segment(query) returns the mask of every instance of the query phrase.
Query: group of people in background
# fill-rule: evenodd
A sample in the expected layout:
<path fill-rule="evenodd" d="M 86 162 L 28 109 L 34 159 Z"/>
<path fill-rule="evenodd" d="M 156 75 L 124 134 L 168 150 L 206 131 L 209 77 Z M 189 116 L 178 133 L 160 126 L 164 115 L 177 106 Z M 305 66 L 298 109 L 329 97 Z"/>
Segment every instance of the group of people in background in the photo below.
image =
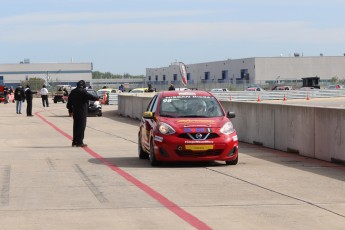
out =
<path fill-rule="evenodd" d="M 71 91 L 69 95 L 67 89 L 60 89 L 64 95 L 69 96 L 68 102 L 67 107 L 73 117 L 73 134 L 72 147 L 87 147 L 87 144 L 83 143 L 87 119 L 89 100 L 99 100 L 99 97 L 94 96 L 86 91 L 86 84 L 84 80 L 82 80 L 77 83 L 77 87 Z M 33 95 L 38 93 L 38 92 L 30 90 L 30 85 L 26 85 L 25 89 L 22 85 L 18 85 L 14 91 L 14 100 L 16 104 L 16 114 L 22 114 L 22 104 L 26 101 L 27 105 L 26 112 L 27 116 L 33 116 L 32 111 L 32 107 Z M 49 93 L 47 88 L 44 84 L 40 91 L 42 102 L 43 107 L 49 107 L 48 97 Z M 10 93 L 7 88 L 5 96 Z"/>
<path fill-rule="evenodd" d="M 26 85 L 25 90 L 22 85 L 18 85 L 16 89 L 14 91 L 14 100 L 16 104 L 16 113 L 18 114 L 22 114 L 22 105 L 26 100 L 27 105 L 26 110 L 26 115 L 31 117 L 32 115 L 33 117 L 32 110 L 32 105 L 33 95 L 38 93 L 37 92 L 30 89 L 30 85 Z M 49 93 L 45 85 L 44 84 L 41 90 L 40 89 L 40 94 L 42 99 L 42 103 L 43 107 L 49 107 L 48 95 Z M 11 92 L 7 91 L 5 92 L 7 93 L 4 92 L 5 97 L 9 95 L 5 95 Z"/>

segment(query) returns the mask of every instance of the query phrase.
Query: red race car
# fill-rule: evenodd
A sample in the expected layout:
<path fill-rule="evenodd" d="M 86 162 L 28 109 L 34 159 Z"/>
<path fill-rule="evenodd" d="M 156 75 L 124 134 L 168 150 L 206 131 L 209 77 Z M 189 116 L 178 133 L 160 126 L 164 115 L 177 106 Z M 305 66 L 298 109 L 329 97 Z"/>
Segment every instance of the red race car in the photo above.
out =
<path fill-rule="evenodd" d="M 238 162 L 238 137 L 230 119 L 235 117 L 235 113 L 231 112 L 226 113 L 220 103 L 211 93 L 203 91 L 164 91 L 156 94 L 151 100 L 147 108 L 142 117 L 138 134 L 138 152 L 140 160 L 149 158 L 152 166 L 156 166 L 163 162 L 194 161 L 224 161 L 229 165 L 236 165 Z"/>

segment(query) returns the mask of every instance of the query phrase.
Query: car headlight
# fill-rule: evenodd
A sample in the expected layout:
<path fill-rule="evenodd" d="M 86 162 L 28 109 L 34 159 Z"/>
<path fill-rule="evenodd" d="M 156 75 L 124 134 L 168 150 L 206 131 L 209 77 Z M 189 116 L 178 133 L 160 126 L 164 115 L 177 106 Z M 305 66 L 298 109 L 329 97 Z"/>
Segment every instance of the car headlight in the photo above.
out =
<path fill-rule="evenodd" d="M 227 122 L 226 122 L 220 130 L 221 133 L 226 134 L 230 134 L 234 132 L 235 130 L 232 123 L 229 121 Z"/>
<path fill-rule="evenodd" d="M 95 105 L 97 106 L 101 104 L 100 103 L 99 101 L 95 101 L 94 104 Z"/>
<path fill-rule="evenodd" d="M 158 128 L 159 132 L 165 135 L 170 135 L 175 133 L 175 130 L 169 125 L 163 122 L 161 122 L 158 124 Z"/>

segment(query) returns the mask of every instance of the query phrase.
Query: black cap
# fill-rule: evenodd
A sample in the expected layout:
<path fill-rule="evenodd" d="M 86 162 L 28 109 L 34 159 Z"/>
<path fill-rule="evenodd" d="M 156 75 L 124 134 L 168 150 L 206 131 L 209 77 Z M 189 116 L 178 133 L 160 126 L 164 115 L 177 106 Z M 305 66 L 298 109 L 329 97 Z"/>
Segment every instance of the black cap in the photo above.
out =
<path fill-rule="evenodd" d="M 86 88 L 86 84 L 84 80 L 80 80 L 77 84 L 77 87 L 80 88 Z"/>

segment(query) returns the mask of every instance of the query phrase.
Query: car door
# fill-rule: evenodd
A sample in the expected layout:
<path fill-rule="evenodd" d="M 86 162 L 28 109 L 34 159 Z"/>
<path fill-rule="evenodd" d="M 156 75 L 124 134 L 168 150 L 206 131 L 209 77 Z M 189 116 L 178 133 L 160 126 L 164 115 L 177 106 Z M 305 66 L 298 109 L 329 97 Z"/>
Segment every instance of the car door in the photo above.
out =
<path fill-rule="evenodd" d="M 141 133 L 141 139 L 143 147 L 147 150 L 149 150 L 150 146 L 150 136 L 151 138 L 153 128 L 156 126 L 155 121 L 156 123 L 155 119 L 150 118 L 146 118 L 142 117 L 141 122 Z M 148 112 L 152 112 L 154 116 L 157 107 L 158 99 L 157 100 L 158 96 L 156 94 L 151 100 L 148 106 L 146 111 Z"/>

